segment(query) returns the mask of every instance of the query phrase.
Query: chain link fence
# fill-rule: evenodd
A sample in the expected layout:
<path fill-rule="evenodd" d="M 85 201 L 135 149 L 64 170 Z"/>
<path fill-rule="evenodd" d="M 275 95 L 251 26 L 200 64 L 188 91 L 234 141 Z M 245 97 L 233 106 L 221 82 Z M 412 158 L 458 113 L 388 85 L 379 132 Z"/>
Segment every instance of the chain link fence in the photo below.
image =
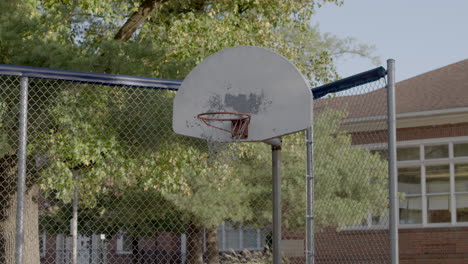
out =
<path fill-rule="evenodd" d="M 315 237 L 316 263 L 324 264 L 347 263 L 391 263 L 389 235 L 389 203 L 388 138 L 388 120 L 386 79 L 382 77 L 375 81 L 357 86 L 348 90 L 330 94 L 320 99 L 314 101 L 315 118 L 314 127 L 314 165 L 315 187 L 314 199 L 315 215 Z"/>
<path fill-rule="evenodd" d="M 18 141 L 21 80 L 26 81 L 28 90 L 27 131 L 27 181 L 24 202 L 24 241 L 22 251 L 23 263 L 85 264 L 118 263 L 218 263 L 271 262 L 272 226 L 271 147 L 263 143 L 218 144 L 176 135 L 172 130 L 172 101 L 179 82 L 171 81 L 157 85 L 144 83 L 159 82 L 152 79 L 139 79 L 137 85 L 129 85 L 136 80 L 123 76 L 109 76 L 57 71 L 67 76 L 57 77 L 53 70 L 28 68 L 29 78 L 6 74 L 0 77 L 1 135 L 1 206 L 0 233 L 1 263 L 15 263 L 16 192 L 18 168 Z M 305 152 L 304 135 L 300 133 L 285 138 L 284 164 L 286 172 L 283 177 L 284 235 L 285 245 L 284 260 L 288 262 L 304 262 L 304 223 L 305 193 L 304 184 Z"/>
<path fill-rule="evenodd" d="M 27 81 L 28 93 L 27 128 L 26 190 L 24 198 L 24 241 L 22 248 L 23 263 L 79 264 L 132 263 L 272 263 L 272 203 L 271 146 L 263 143 L 220 144 L 176 135 L 172 129 L 172 102 L 180 81 L 90 74 L 42 69 L 22 68 L 4 71 L 0 77 L 0 189 L 0 263 L 15 263 L 15 223 L 17 219 L 17 193 L 20 102 L 20 81 Z M 390 258 L 388 236 L 388 175 L 386 158 L 387 130 L 385 81 L 381 80 L 314 101 L 315 247 L 315 263 L 388 263 Z M 282 158 L 282 254 L 284 263 L 306 263 L 306 150 L 305 131 L 283 137 Z M 28 71 L 28 78 L 9 72 Z"/>

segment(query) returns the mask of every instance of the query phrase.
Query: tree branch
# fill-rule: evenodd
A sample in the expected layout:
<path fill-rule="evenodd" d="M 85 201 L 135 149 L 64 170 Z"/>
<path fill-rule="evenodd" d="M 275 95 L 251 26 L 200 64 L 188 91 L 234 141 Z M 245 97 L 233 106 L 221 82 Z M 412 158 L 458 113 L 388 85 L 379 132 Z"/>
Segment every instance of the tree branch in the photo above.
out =
<path fill-rule="evenodd" d="M 138 28 L 151 13 L 158 8 L 164 3 L 169 0 L 144 0 L 141 5 L 136 12 L 131 15 L 131 16 L 120 29 L 114 37 L 114 39 L 119 41 L 124 42 L 128 41 L 137 30 Z"/>

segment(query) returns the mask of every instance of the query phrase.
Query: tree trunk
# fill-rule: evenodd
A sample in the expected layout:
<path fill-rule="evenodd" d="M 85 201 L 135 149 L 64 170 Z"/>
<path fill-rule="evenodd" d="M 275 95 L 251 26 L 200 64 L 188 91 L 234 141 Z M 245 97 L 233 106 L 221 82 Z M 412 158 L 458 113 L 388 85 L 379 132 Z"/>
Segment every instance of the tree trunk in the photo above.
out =
<path fill-rule="evenodd" d="M 207 263 L 210 264 L 215 264 L 220 263 L 219 260 L 219 253 L 218 242 L 217 227 L 214 227 L 206 229 L 206 245 Z"/>
<path fill-rule="evenodd" d="M 113 39 L 125 42 L 129 40 L 148 16 L 155 10 L 160 7 L 163 3 L 168 0 L 144 0 L 136 12 L 132 14 L 130 18 L 128 18 L 124 25 L 123 25 Z"/>
<path fill-rule="evenodd" d="M 18 159 L 16 155 L 12 154 L 7 154 L 0 158 L 0 263 L 5 264 L 15 264 L 16 220 L 16 205 L 17 197 L 16 193 L 17 183 L 17 176 L 18 168 L 17 163 Z M 37 201 L 39 193 L 39 187 L 34 184 L 36 178 L 30 176 L 38 176 L 31 168 L 33 162 L 28 162 L 26 185 L 27 189 L 24 201 L 24 232 L 23 263 L 32 264 L 40 263 L 39 250 L 38 211 L 38 206 Z"/>
<path fill-rule="evenodd" d="M 203 230 L 199 226 L 192 222 L 191 222 L 188 227 L 187 246 L 187 262 L 190 264 L 203 264 Z"/>
<path fill-rule="evenodd" d="M 39 249 L 38 213 L 37 195 L 38 197 L 39 190 L 38 186 L 31 187 L 26 194 L 25 200 L 24 225 L 24 240 L 23 263 L 32 264 L 40 264 Z M 0 199 L 4 204 L 7 199 L 9 207 L 5 208 L 2 205 L 2 218 L 0 222 L 0 263 L 5 264 L 15 264 L 15 246 L 16 224 L 16 194 L 5 197 L 5 196 L 0 197 Z"/>

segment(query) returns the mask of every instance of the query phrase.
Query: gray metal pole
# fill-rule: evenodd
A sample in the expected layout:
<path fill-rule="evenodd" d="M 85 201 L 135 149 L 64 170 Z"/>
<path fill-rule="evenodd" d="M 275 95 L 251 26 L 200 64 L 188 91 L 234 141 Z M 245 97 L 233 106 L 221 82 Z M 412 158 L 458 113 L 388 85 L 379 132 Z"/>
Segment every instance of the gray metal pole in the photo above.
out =
<path fill-rule="evenodd" d="M 273 248 L 273 264 L 281 264 L 281 201 L 281 144 L 276 145 L 272 145 L 272 166 L 273 188 L 273 236 L 272 240 Z"/>
<path fill-rule="evenodd" d="M 313 205 L 314 199 L 314 186 L 313 163 L 313 130 L 311 125 L 306 131 L 306 193 L 307 197 L 306 214 L 306 264 L 314 264 L 314 257 L 315 253 L 314 248 L 314 231 L 313 227 L 314 221 L 314 216 Z"/>
<path fill-rule="evenodd" d="M 78 221 L 78 186 L 75 186 L 73 196 L 72 220 L 71 225 L 72 243 L 72 247 L 71 264 L 77 264 L 78 254 L 78 225 L 77 227 Z M 74 171 L 74 177 L 76 185 L 78 184 L 78 171 Z"/>
<path fill-rule="evenodd" d="M 399 205 L 399 201 L 397 195 L 397 178 L 396 155 L 396 125 L 395 79 L 395 60 L 389 59 L 387 62 L 387 89 L 388 111 L 388 127 L 389 131 L 388 136 L 389 178 L 389 187 L 390 209 L 390 219 L 389 223 L 391 252 L 391 264 L 398 264 L 399 262 L 398 228 L 399 218 L 399 213 L 398 209 Z"/>
<path fill-rule="evenodd" d="M 23 264 L 24 242 L 24 206 L 25 202 L 26 180 L 27 152 L 27 120 L 28 98 L 28 77 L 20 77 L 20 105 L 19 128 L 18 157 L 17 201 L 16 208 L 16 223 L 15 258 L 17 264 Z"/>

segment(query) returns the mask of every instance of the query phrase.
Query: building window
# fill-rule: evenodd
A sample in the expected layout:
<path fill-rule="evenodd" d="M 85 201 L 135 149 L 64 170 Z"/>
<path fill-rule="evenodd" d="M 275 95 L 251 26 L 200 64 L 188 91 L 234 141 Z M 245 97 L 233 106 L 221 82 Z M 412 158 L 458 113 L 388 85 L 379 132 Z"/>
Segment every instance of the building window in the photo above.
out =
<path fill-rule="evenodd" d="M 409 226 L 414 225 L 432 226 L 466 224 L 468 223 L 468 142 L 466 138 L 461 138 L 430 140 L 415 142 L 398 142 L 397 156 L 398 176 L 398 192 L 404 194 L 405 199 L 400 201 L 400 224 Z"/>
<path fill-rule="evenodd" d="M 421 189 L 421 172 L 420 167 L 414 166 L 416 167 L 407 167 L 398 169 L 398 191 L 405 194 L 406 199 L 400 202 L 400 223 L 411 224 L 418 224 L 422 223 L 422 205 L 421 198 L 422 194 Z"/>
<path fill-rule="evenodd" d="M 450 171 L 448 163 L 443 165 L 427 165 L 425 173 L 426 182 L 427 204 L 427 223 L 451 223 L 450 202 Z"/>
<path fill-rule="evenodd" d="M 133 237 L 123 232 L 119 232 L 116 242 L 116 250 L 117 254 L 132 254 L 132 249 Z"/>
<path fill-rule="evenodd" d="M 464 157 L 468 156 L 468 143 L 460 143 L 458 144 L 454 144 L 454 157 Z"/>
<path fill-rule="evenodd" d="M 411 160 L 419 160 L 419 153 L 420 155 L 419 147 L 402 147 L 397 149 L 397 159 L 398 161 Z"/>
<path fill-rule="evenodd" d="M 263 250 L 265 245 L 265 236 L 260 229 L 247 226 L 234 227 L 233 225 L 226 223 L 218 226 L 218 244 L 220 251 L 228 251 L 235 250 L 233 251 L 250 250 Z"/>
<path fill-rule="evenodd" d="M 468 222 L 468 163 L 460 163 L 455 165 L 454 171 L 455 177 L 455 188 L 456 210 L 456 214 L 457 222 Z M 465 144 L 466 147 L 464 155 L 468 156 L 468 144 Z"/>

